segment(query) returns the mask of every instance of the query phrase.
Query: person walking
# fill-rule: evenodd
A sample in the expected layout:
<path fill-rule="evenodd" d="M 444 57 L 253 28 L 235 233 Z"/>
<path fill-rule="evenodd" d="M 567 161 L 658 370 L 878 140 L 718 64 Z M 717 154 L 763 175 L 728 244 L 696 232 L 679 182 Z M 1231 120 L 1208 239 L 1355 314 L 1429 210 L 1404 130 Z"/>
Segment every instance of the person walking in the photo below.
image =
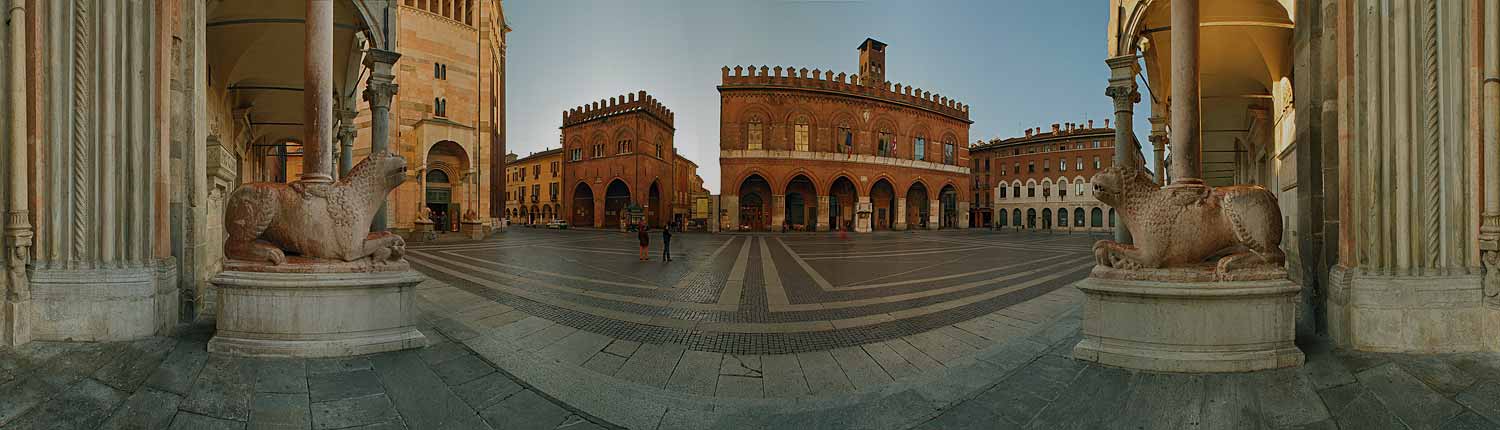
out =
<path fill-rule="evenodd" d="M 674 223 L 670 223 L 662 230 L 663 244 L 663 253 L 664 261 L 671 261 L 670 252 L 670 242 L 673 234 L 672 231 L 675 226 Z"/>
<path fill-rule="evenodd" d="M 648 229 L 645 223 L 643 221 L 637 228 L 640 250 L 640 261 L 649 261 L 648 253 L 649 239 Z"/>

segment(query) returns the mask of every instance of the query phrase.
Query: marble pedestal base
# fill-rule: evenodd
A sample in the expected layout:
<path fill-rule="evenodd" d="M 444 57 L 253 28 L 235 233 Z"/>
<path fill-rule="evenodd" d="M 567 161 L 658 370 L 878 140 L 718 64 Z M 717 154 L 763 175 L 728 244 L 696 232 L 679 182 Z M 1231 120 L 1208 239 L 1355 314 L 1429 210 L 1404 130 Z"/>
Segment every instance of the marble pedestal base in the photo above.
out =
<path fill-rule="evenodd" d="M 428 341 L 415 327 L 417 311 L 414 301 L 416 284 L 426 279 L 403 262 L 372 266 L 367 263 L 344 263 L 322 264 L 289 262 L 280 266 L 243 266 L 246 270 L 237 270 L 232 263 L 210 281 L 219 289 L 217 332 L 207 345 L 210 352 L 257 357 L 340 357 L 424 347 Z"/>
<path fill-rule="evenodd" d="M 412 231 L 404 237 L 407 242 L 413 243 L 417 243 L 435 240 L 434 223 L 430 221 L 425 221 L 419 220 L 414 222 Z"/>
<path fill-rule="evenodd" d="M 1075 285 L 1086 294 L 1082 327 L 1084 339 L 1073 349 L 1075 358 L 1111 366 L 1158 372 L 1241 372 L 1301 366 L 1305 355 L 1294 345 L 1297 302 L 1300 286 L 1288 280 L 1282 270 L 1268 270 L 1245 279 L 1228 281 L 1193 279 L 1182 272 L 1152 271 L 1126 271 L 1097 266 L 1091 276 Z"/>
<path fill-rule="evenodd" d="M 484 224 L 480 222 L 475 222 L 465 221 L 461 223 L 460 232 L 470 239 L 477 240 L 482 239 L 488 234 Z"/>

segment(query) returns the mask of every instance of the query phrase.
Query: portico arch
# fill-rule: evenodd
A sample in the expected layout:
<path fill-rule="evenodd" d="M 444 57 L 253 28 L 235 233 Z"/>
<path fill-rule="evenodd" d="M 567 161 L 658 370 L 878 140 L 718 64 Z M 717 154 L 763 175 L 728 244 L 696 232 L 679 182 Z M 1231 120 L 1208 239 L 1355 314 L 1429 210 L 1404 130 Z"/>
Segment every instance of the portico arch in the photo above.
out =
<path fill-rule="evenodd" d="M 785 223 L 793 230 L 809 230 L 814 229 L 818 214 L 818 199 L 816 184 L 807 176 L 803 174 L 797 174 L 787 181 L 784 197 L 785 201 Z"/>
<path fill-rule="evenodd" d="M 660 228 L 664 225 L 660 214 L 664 213 L 661 191 L 659 181 L 653 181 L 650 185 L 646 202 L 645 214 L 648 224 L 653 228 Z"/>
<path fill-rule="evenodd" d="M 858 199 L 858 191 L 853 181 L 846 176 L 841 175 L 831 183 L 829 195 L 829 223 L 833 228 L 846 231 L 853 230 L 854 226 L 856 206 Z"/>
<path fill-rule="evenodd" d="M 896 208 L 896 196 L 894 187 L 889 180 L 883 178 L 876 181 L 871 187 L 870 191 L 871 211 L 871 225 L 873 230 L 889 230 L 893 228 L 895 219 L 894 212 Z"/>
<path fill-rule="evenodd" d="M 929 218 L 931 210 L 927 188 L 922 182 L 915 182 L 909 186 L 905 196 L 907 204 L 906 213 L 906 218 L 908 225 L 912 228 L 919 228 L 924 229 L 929 228 Z"/>
<path fill-rule="evenodd" d="M 628 185 L 622 179 L 613 179 L 607 187 L 604 199 L 604 213 L 603 226 L 606 228 L 619 228 L 623 222 L 629 222 L 627 210 L 631 202 L 631 191 Z"/>
<path fill-rule="evenodd" d="M 470 209 L 463 204 L 469 196 L 465 185 L 470 160 L 466 150 L 456 142 L 444 140 L 431 145 L 424 156 L 424 165 L 427 171 L 423 176 L 423 206 L 431 210 L 435 228 L 440 231 L 457 231 L 464 209 Z M 534 209 L 530 214 L 535 215 Z"/>
<path fill-rule="evenodd" d="M 739 202 L 739 217 L 737 226 L 739 230 L 766 231 L 770 230 L 771 212 L 771 187 L 769 182 L 763 177 L 757 174 L 752 174 L 741 182 L 738 190 Z"/>
<path fill-rule="evenodd" d="M 955 186 L 951 183 L 944 186 L 940 193 L 940 228 L 957 228 L 958 224 L 958 211 L 957 206 L 958 194 Z"/>
<path fill-rule="evenodd" d="M 581 182 L 577 184 L 573 193 L 572 211 L 570 224 L 577 226 L 595 226 L 595 217 L 594 213 L 595 203 L 595 197 L 592 189 L 587 183 Z"/>

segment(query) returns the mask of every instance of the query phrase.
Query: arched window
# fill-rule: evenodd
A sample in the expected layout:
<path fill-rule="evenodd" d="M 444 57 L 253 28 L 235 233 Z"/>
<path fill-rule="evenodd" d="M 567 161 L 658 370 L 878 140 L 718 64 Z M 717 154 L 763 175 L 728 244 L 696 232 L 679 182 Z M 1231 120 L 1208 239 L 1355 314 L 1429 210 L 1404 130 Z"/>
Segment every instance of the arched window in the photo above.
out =
<path fill-rule="evenodd" d="M 1073 214 L 1075 226 L 1080 227 L 1085 227 L 1085 214 L 1084 209 L 1080 207 L 1081 208 L 1075 208 Z"/>
<path fill-rule="evenodd" d="M 1090 227 L 1104 227 L 1103 213 L 1102 209 L 1096 207 L 1091 210 L 1090 217 Z"/>
<path fill-rule="evenodd" d="M 852 154 L 853 152 L 852 130 L 847 123 L 839 125 L 838 132 L 836 135 L 835 152 L 845 154 Z"/>
<path fill-rule="evenodd" d="M 1058 190 L 1059 188 L 1058 194 L 1060 198 L 1068 196 L 1068 188 L 1069 182 L 1065 179 L 1060 179 L 1058 183 Z"/>
<path fill-rule="evenodd" d="M 955 148 L 954 144 L 951 139 L 944 142 L 943 147 L 944 164 L 951 165 L 955 165 Z"/>
<path fill-rule="evenodd" d="M 927 143 L 924 136 L 919 135 L 914 139 L 913 146 L 913 160 L 924 161 L 925 159 L 925 151 Z"/>
<path fill-rule="evenodd" d="M 1116 211 L 1112 207 L 1109 211 L 1109 227 L 1116 227 Z"/>
<path fill-rule="evenodd" d="M 1057 226 L 1062 227 L 1068 226 L 1068 210 L 1065 208 L 1059 208 L 1056 213 L 1057 213 Z"/>
<path fill-rule="evenodd" d="M 895 145 L 893 132 L 883 131 L 879 133 L 878 138 L 877 155 L 884 157 L 895 157 Z"/>
<path fill-rule="evenodd" d="M 763 149 L 763 126 L 762 121 L 759 116 L 752 116 L 747 126 L 747 149 L 752 150 L 758 150 Z"/>
<path fill-rule="evenodd" d="M 794 150 L 799 151 L 809 151 L 809 139 L 810 127 L 806 117 L 799 117 L 794 126 Z"/>
<path fill-rule="evenodd" d="M 1003 199 L 1007 198 L 1007 187 L 998 187 L 999 193 L 999 194 L 998 198 Z"/>
<path fill-rule="evenodd" d="M 427 172 L 426 179 L 427 183 L 449 183 L 449 177 L 446 172 L 441 170 L 433 169 Z"/>

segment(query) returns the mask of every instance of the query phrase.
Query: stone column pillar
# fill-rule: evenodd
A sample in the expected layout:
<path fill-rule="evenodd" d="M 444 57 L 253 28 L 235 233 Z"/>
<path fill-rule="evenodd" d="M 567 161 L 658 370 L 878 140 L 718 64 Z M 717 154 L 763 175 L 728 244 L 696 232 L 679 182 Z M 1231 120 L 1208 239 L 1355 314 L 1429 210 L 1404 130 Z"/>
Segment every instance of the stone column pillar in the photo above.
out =
<path fill-rule="evenodd" d="M 830 225 L 828 221 L 830 214 L 830 196 L 819 196 L 817 199 L 818 210 L 815 222 L 816 226 L 816 231 L 825 232 L 830 230 Z"/>
<path fill-rule="evenodd" d="M 393 65 L 400 57 L 399 53 L 377 49 L 369 49 L 363 63 L 371 72 L 366 89 L 363 93 L 364 99 L 369 102 L 371 113 L 371 153 L 389 152 L 390 133 L 390 107 L 394 96 L 398 93 L 399 85 L 394 83 Z M 386 217 L 386 206 L 382 205 L 381 209 L 377 211 L 371 225 L 371 231 L 383 231 L 388 227 Z"/>
<path fill-rule="evenodd" d="M 606 210 L 605 200 L 601 197 L 595 197 L 593 203 L 594 207 L 593 214 L 593 228 L 603 228 L 606 218 L 605 210 Z M 527 217 L 523 217 L 522 220 L 523 223 L 527 221 Z M 524 201 L 520 204 L 525 208 Z"/>
<path fill-rule="evenodd" d="M 721 223 L 720 231 L 738 231 L 739 227 L 739 204 L 737 195 L 721 195 L 722 210 L 724 211 L 724 218 Z"/>
<path fill-rule="evenodd" d="M 1199 0 L 1174 0 L 1171 6 L 1171 73 L 1170 140 L 1174 146 L 1171 155 L 1171 168 L 1169 174 L 1172 178 L 1170 186 L 1177 187 L 1201 186 L 1205 183 L 1201 178 L 1201 158 L 1199 68 L 1200 25 L 1199 20 Z"/>
<path fill-rule="evenodd" d="M 871 201 L 869 196 L 860 196 L 855 206 L 854 219 L 854 231 L 860 233 L 867 233 L 872 231 L 873 213 Z"/>
<path fill-rule="evenodd" d="M 783 225 L 785 221 L 785 215 L 786 211 L 785 202 L 785 195 L 781 194 L 772 194 L 772 213 L 770 231 L 779 232 L 783 231 Z"/>
<path fill-rule="evenodd" d="M 1500 307 L 1500 172 L 1500 126 L 1500 0 L 1486 0 L 1484 4 L 1483 75 L 1483 131 L 1482 142 L 1484 202 L 1480 232 L 1481 262 L 1485 269 L 1484 294 L 1492 307 Z"/>
<path fill-rule="evenodd" d="M 940 218 L 942 209 L 940 200 L 929 200 L 928 205 L 928 230 L 936 230 L 940 228 Z"/>
<path fill-rule="evenodd" d="M 333 179 L 332 149 L 333 133 L 333 2 L 329 0 L 318 0 L 306 2 L 304 70 L 304 108 L 305 118 L 303 149 L 303 169 L 300 180 L 309 183 L 330 183 Z"/>
<path fill-rule="evenodd" d="M 1136 79 L 1139 69 L 1134 55 L 1126 55 L 1108 59 L 1106 62 L 1112 71 L 1106 94 L 1113 99 L 1115 118 L 1115 150 L 1113 164 L 1133 166 L 1138 165 L 1140 155 L 1133 131 L 1133 106 L 1140 101 L 1140 95 L 1137 89 Z M 1116 243 L 1132 243 L 1129 232 L 1124 223 L 1117 223 L 1114 234 Z"/>
<path fill-rule="evenodd" d="M 1166 147 L 1168 143 L 1167 128 L 1167 118 L 1164 116 L 1153 115 L 1150 119 L 1152 126 L 1151 133 L 1149 139 L 1153 146 L 1154 158 L 1154 175 L 1157 182 L 1163 184 L 1167 183 L 1165 178 L 1164 153 Z"/>
<path fill-rule="evenodd" d="M 896 204 L 894 210 L 894 218 L 893 229 L 899 231 L 907 230 L 906 205 L 906 197 L 901 197 L 896 199 Z"/>
<path fill-rule="evenodd" d="M 957 212 L 958 218 L 956 228 L 965 229 L 969 228 L 970 218 L 970 202 L 957 202 Z"/>
<path fill-rule="evenodd" d="M 339 160 L 338 175 L 341 179 L 353 167 L 353 150 L 354 140 L 357 134 L 357 128 L 354 123 L 354 119 L 357 115 L 357 111 L 350 109 L 345 109 L 338 112 L 340 126 L 339 126 L 337 135 L 339 143 Z"/>
<path fill-rule="evenodd" d="M 28 162 L 26 68 L 26 27 L 24 2 L 12 1 L 9 17 L 9 43 L 12 48 L 9 52 L 9 117 L 10 137 L 5 160 L 9 171 L 6 179 L 9 192 L 4 226 L 5 282 L 0 285 L 0 303 L 4 303 L 0 310 L 0 346 L 15 346 L 28 343 L 31 339 L 30 322 L 31 298 L 27 267 L 30 261 L 33 232 L 29 219 L 28 184 Z"/>

